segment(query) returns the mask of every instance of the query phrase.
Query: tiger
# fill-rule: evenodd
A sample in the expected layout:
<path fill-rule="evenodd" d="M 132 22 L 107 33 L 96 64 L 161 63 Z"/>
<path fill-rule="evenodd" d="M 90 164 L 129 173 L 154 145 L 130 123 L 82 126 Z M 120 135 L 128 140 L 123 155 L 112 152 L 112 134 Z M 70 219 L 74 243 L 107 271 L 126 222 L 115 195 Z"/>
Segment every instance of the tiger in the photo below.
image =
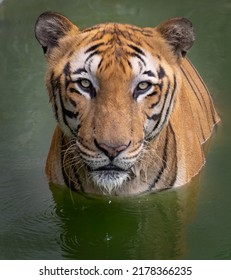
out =
<path fill-rule="evenodd" d="M 126 196 L 165 190 L 185 185 L 200 172 L 205 163 L 205 153 L 203 145 L 210 137 L 220 118 L 214 106 L 213 100 L 204 82 L 186 54 L 195 41 L 194 29 L 190 20 L 183 17 L 172 18 L 154 27 L 138 27 L 134 25 L 117 23 L 102 23 L 81 30 L 64 15 L 54 12 L 44 12 L 38 18 L 35 25 L 35 36 L 42 48 L 47 62 L 45 81 L 57 124 L 53 136 L 46 163 L 46 172 L 48 183 L 67 187 L 74 191 L 92 195 Z"/>

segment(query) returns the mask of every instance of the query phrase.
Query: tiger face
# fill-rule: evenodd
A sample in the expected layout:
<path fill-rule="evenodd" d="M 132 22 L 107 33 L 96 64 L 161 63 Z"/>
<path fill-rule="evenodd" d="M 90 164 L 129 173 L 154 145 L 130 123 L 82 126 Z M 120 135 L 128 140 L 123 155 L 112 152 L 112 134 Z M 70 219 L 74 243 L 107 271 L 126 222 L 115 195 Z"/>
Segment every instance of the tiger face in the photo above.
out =
<path fill-rule="evenodd" d="M 44 13 L 39 18 L 36 25 L 36 37 L 43 47 L 48 63 L 48 69 L 46 77 L 46 83 L 56 119 L 65 136 L 74 141 L 76 155 L 78 154 L 85 169 L 94 184 L 110 192 L 114 189 L 119 187 L 130 178 L 132 168 L 138 164 L 149 142 L 155 138 L 167 124 L 173 110 L 176 97 L 181 85 L 181 78 L 179 71 L 181 60 L 193 43 L 194 37 L 191 23 L 185 19 L 179 18 L 171 20 L 155 28 L 139 28 L 135 26 L 111 23 L 94 26 L 81 31 L 66 18 L 58 13 Z"/>

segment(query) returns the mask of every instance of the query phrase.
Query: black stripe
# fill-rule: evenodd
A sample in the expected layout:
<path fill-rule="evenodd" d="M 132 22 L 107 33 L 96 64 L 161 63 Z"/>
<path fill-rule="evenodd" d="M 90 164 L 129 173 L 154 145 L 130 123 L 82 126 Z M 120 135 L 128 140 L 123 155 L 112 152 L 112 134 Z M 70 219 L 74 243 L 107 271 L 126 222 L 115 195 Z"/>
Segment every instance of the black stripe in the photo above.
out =
<path fill-rule="evenodd" d="M 70 83 L 70 62 L 68 62 L 65 66 L 63 70 L 64 76 L 65 74 L 65 89 L 67 89 Z"/>
<path fill-rule="evenodd" d="M 166 113 L 164 123 L 163 121 L 163 125 L 167 120 L 169 113 L 170 108 L 172 104 L 174 96 L 175 96 L 176 86 L 177 82 L 176 84 L 176 77 L 174 74 L 174 84 L 172 93 L 169 105 Z"/>
<path fill-rule="evenodd" d="M 73 191 L 76 191 L 76 189 L 73 181 L 69 179 L 65 171 L 64 166 L 64 162 L 65 148 L 64 150 L 65 145 L 64 136 L 62 136 L 62 144 L 61 159 L 62 173 L 65 185 Z"/>
<path fill-rule="evenodd" d="M 164 149 L 162 159 L 162 164 L 158 172 L 156 177 L 151 185 L 150 184 L 149 190 L 152 190 L 161 179 L 164 173 L 164 172 L 167 168 L 168 163 L 169 147 L 173 153 L 172 148 L 174 149 L 174 156 L 169 159 L 171 166 L 171 160 L 173 161 L 174 167 L 170 166 L 172 170 L 169 170 L 168 176 L 165 178 L 164 176 L 164 183 L 167 185 L 162 187 L 166 188 L 170 188 L 173 187 L 177 177 L 177 156 L 176 143 L 176 139 L 175 134 L 171 125 L 170 123 L 166 130 L 165 141 Z M 172 146 L 170 141 L 174 141 Z"/>
<path fill-rule="evenodd" d="M 64 106 L 64 112 L 66 116 L 72 119 L 75 118 L 76 119 L 78 115 L 78 113 L 74 113 L 74 112 L 67 110 Z"/>
<path fill-rule="evenodd" d="M 128 55 L 135 57 L 133 56 L 137 57 L 140 61 L 143 61 L 141 62 L 145 65 L 143 66 L 146 66 L 146 62 L 144 60 L 139 54 L 135 53 L 128 53 Z"/>
<path fill-rule="evenodd" d="M 52 95 L 51 100 L 50 100 L 53 106 L 54 111 L 55 115 L 56 122 L 57 121 L 59 121 L 58 114 L 58 108 L 56 102 L 56 90 L 57 92 L 56 86 L 57 82 L 54 79 L 54 73 L 53 71 L 50 78 L 50 82 L 52 91 Z"/>
<path fill-rule="evenodd" d="M 151 117 L 147 115 L 148 120 L 151 120 L 156 121 L 160 119 L 161 115 L 160 113 L 158 114 L 153 114 Z"/>
<path fill-rule="evenodd" d="M 153 92 L 147 95 L 147 97 L 149 97 L 157 95 L 159 93 L 157 91 L 153 91 Z M 159 94 L 159 98 L 158 101 L 154 104 L 157 104 L 160 100 L 160 96 Z"/>
<path fill-rule="evenodd" d="M 161 92 L 163 88 L 163 83 L 164 85 L 163 80 L 161 80 L 162 81 L 158 84 L 159 86 Z"/>
<path fill-rule="evenodd" d="M 87 70 L 84 68 L 80 68 L 76 70 L 72 73 L 75 74 L 87 73 Z"/>
<path fill-rule="evenodd" d="M 98 68 L 99 70 L 102 64 L 103 60 L 102 57 L 98 65 Z"/>
<path fill-rule="evenodd" d="M 77 134 L 80 128 L 81 128 L 81 124 L 78 124 L 77 128 L 76 129 L 76 133 L 77 131 L 76 135 Z"/>
<path fill-rule="evenodd" d="M 60 93 L 59 96 L 59 100 L 61 105 L 62 117 L 64 124 L 71 130 L 68 125 L 64 112 L 64 108 L 62 99 Z"/>
<path fill-rule="evenodd" d="M 66 116 L 72 119 L 77 117 L 78 113 L 75 113 L 65 108 L 62 98 L 61 94 L 59 91 L 59 95 L 61 107 L 63 115 L 63 120 L 65 124 L 66 125 L 71 129 L 69 126 L 69 125 L 66 119 Z"/>
<path fill-rule="evenodd" d="M 66 76 L 69 76 L 70 74 L 70 62 L 66 63 L 66 64 L 63 71 Z"/>
<path fill-rule="evenodd" d="M 77 105 L 77 104 L 74 100 L 70 99 L 69 100 L 73 107 L 76 107 Z M 77 115 L 79 114 L 77 113 L 76 113 Z"/>
<path fill-rule="evenodd" d="M 66 116 L 70 117 L 71 118 L 76 118 L 77 116 L 76 114 L 66 109 L 64 106 L 62 98 L 60 82 L 58 81 L 57 80 L 57 85 L 59 89 L 58 94 L 59 99 L 61 107 L 62 114 L 62 118 L 64 123 L 69 129 L 73 135 L 76 135 L 75 131 L 72 130 L 67 121 Z"/>
<path fill-rule="evenodd" d="M 127 59 L 126 60 L 126 61 L 129 67 L 132 69 L 132 65 L 130 61 Z"/>
<path fill-rule="evenodd" d="M 96 44 L 92 46 L 85 51 L 85 54 L 87 54 L 87 53 L 95 50 L 99 47 L 105 44 L 103 43 L 100 43 Z"/>
<path fill-rule="evenodd" d="M 139 90 L 135 89 L 133 94 L 133 98 L 137 100 L 138 97 L 146 94 L 145 90 L 143 93 L 142 90 Z M 146 95 L 145 98 L 146 98 L 157 95 L 158 94 L 157 91 L 153 91 L 152 93 Z M 156 104 L 160 101 L 160 97 L 157 102 L 154 104 Z"/>
<path fill-rule="evenodd" d="M 95 55 L 103 53 L 102 52 L 98 50 L 97 50 L 93 52 L 86 58 L 85 63 L 86 64 L 90 58 L 94 56 Z"/>
<path fill-rule="evenodd" d="M 168 94 L 169 94 L 170 84 L 170 83 L 168 80 L 168 84 L 165 96 L 164 102 L 161 110 L 160 115 L 162 115 L 164 109 Z M 151 133 L 157 128 L 160 122 L 160 118 L 159 120 L 156 124 L 154 128 Z"/>
<path fill-rule="evenodd" d="M 158 100 L 150 105 L 149 109 L 152 109 L 160 102 L 161 98 L 161 97 L 160 94 Z"/>
<path fill-rule="evenodd" d="M 157 55 L 157 57 L 161 62 L 161 58 L 160 55 Z"/>
<path fill-rule="evenodd" d="M 136 52 L 140 54 L 141 55 L 145 56 L 145 54 L 139 47 L 129 44 L 127 45 Z"/>
<path fill-rule="evenodd" d="M 62 98 L 61 90 L 60 77 L 54 80 L 53 81 L 54 75 L 54 73 L 52 73 L 50 80 L 51 82 L 53 98 L 53 106 L 56 120 L 59 122 L 61 121 L 60 118 L 58 111 L 57 98 L 59 98 L 60 104 L 61 105 L 62 117 L 64 123 L 70 130 L 73 135 L 77 134 L 75 133 L 76 132 L 72 130 L 67 121 L 66 117 L 68 117 L 72 119 L 74 118 L 76 119 L 78 115 L 77 111 L 76 113 L 75 113 L 65 108 Z M 65 68 L 67 72 L 69 67 L 68 66 Z M 70 102 L 72 101 L 71 99 Z"/>
<path fill-rule="evenodd" d="M 76 93 L 80 95 L 83 95 L 81 93 L 74 88 L 72 87 L 70 87 L 69 90 L 71 93 Z"/>
<path fill-rule="evenodd" d="M 158 74 L 159 79 L 163 79 L 166 75 L 166 73 L 162 66 L 160 65 L 159 69 Z"/>
<path fill-rule="evenodd" d="M 156 177 L 151 185 L 150 184 L 149 190 L 152 190 L 161 178 L 162 175 L 167 166 L 167 159 L 168 155 L 167 151 L 168 141 L 167 132 L 166 130 L 165 142 L 163 154 L 162 159 L 162 165 L 161 165 Z"/>
<path fill-rule="evenodd" d="M 151 77 L 155 77 L 155 74 L 150 70 L 148 71 L 143 72 L 143 74 L 145 74 Z"/>
<path fill-rule="evenodd" d="M 159 112 L 160 117 L 155 125 L 153 129 L 146 137 L 146 138 L 150 138 L 149 137 L 153 132 L 154 131 L 157 129 L 160 123 L 162 114 L 166 104 L 168 95 L 169 95 L 170 86 L 170 82 L 168 80 L 168 85 L 165 96 L 164 103 L 162 107 L 160 114 Z M 165 124 L 165 123 L 167 120 L 170 108 L 172 104 L 174 96 L 175 96 L 176 86 L 176 78 L 174 74 L 174 84 L 172 93 L 170 101 L 168 107 L 165 117 L 164 122 L 163 120 L 162 125 Z"/>

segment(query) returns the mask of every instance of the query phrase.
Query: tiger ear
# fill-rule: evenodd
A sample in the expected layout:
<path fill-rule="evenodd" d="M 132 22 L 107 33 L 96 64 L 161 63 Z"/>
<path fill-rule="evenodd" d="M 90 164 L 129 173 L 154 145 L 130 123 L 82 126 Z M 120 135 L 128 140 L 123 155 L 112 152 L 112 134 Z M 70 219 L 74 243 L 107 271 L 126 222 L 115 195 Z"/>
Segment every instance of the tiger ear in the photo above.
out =
<path fill-rule="evenodd" d="M 40 44 L 42 45 L 43 50 L 45 54 L 50 51 L 53 47 L 57 47 L 59 44 L 59 40 L 65 36 L 67 35 L 76 34 L 79 32 L 78 28 L 70 21 L 64 16 L 58 13 L 52 12 L 46 12 L 42 14 L 41 14 L 38 18 L 35 25 L 35 36 Z"/>
<path fill-rule="evenodd" d="M 195 37 L 192 22 L 185 18 L 173 18 L 157 26 L 157 30 L 166 41 L 170 44 L 172 48 L 174 53 L 176 54 L 178 58 L 184 57 L 189 49 L 191 48 L 195 40 Z"/>

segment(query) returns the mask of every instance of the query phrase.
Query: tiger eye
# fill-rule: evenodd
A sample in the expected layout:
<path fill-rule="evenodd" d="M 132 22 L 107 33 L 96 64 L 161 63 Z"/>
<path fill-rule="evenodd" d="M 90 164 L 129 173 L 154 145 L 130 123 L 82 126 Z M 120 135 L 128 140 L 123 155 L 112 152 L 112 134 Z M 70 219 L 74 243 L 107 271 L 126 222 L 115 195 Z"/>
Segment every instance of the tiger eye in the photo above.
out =
<path fill-rule="evenodd" d="M 81 79 L 83 80 L 79 80 L 81 81 L 79 82 L 82 87 L 85 88 L 89 88 L 91 86 L 91 82 L 87 79 Z"/>
<path fill-rule="evenodd" d="M 150 84 L 147 82 L 140 82 L 137 87 L 138 87 L 139 90 L 145 90 L 150 87 Z"/>

